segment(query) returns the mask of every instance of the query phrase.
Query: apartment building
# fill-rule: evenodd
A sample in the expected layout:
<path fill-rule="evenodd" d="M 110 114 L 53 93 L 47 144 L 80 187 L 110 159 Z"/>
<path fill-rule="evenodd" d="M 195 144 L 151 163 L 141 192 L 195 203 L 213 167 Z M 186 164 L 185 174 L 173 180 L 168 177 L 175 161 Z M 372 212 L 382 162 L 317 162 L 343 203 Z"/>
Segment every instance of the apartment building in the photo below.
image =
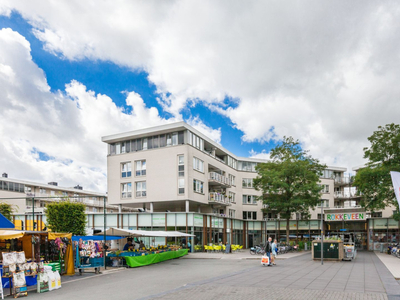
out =
<path fill-rule="evenodd" d="M 14 210 L 14 220 L 17 227 L 21 229 L 29 229 L 22 225 L 32 224 L 32 215 L 34 214 L 36 221 L 45 228 L 46 218 L 44 214 L 46 204 L 57 201 L 64 201 L 68 198 L 71 201 L 77 202 L 85 204 L 87 213 L 103 213 L 104 209 L 104 198 L 106 201 L 106 212 L 111 213 L 121 211 L 129 212 L 131 209 L 108 204 L 107 194 L 84 190 L 81 186 L 69 187 L 60 187 L 57 182 L 51 182 L 47 184 L 38 183 L 8 178 L 8 173 L 3 173 L 0 179 L 0 202 L 8 203 L 12 205 Z"/>
<path fill-rule="evenodd" d="M 107 162 L 109 203 L 144 210 L 144 214 L 139 214 L 130 228 L 139 228 L 145 224 L 143 229 L 155 226 L 168 227 L 170 212 L 181 215 L 186 215 L 186 225 L 180 224 L 189 232 L 198 233 L 203 244 L 218 241 L 242 241 L 247 247 L 261 242 L 266 234 L 279 238 L 285 236 L 286 222 L 273 212 L 262 213 L 263 204 L 255 199 L 260 194 L 252 187 L 252 181 L 257 175 L 255 167 L 266 160 L 238 157 L 194 128 L 183 122 L 160 126 L 102 137 L 102 141 L 107 143 L 108 151 Z M 389 222 L 393 208 L 388 208 L 381 212 L 366 212 L 359 205 L 360 198 L 356 195 L 349 176 L 345 176 L 347 169 L 339 167 L 328 167 L 321 176 L 322 196 L 322 207 L 325 231 L 329 234 L 336 234 L 343 231 L 351 231 L 356 233 L 360 248 L 367 248 L 367 236 L 369 227 L 382 236 L 385 229 L 386 242 L 392 236 L 398 240 L 398 224 L 393 228 L 393 220 Z M 321 205 L 310 211 L 311 220 L 303 220 L 301 215 L 294 214 L 290 223 L 290 235 L 302 239 L 306 238 L 311 239 L 320 234 L 321 226 Z M 380 220 L 386 220 L 386 227 L 381 229 Z M 140 219 L 145 220 L 146 214 L 150 219 L 141 223 Z M 368 240 L 373 244 L 375 241 L 372 237 Z M 120 224 L 125 224 L 122 217 Z"/>

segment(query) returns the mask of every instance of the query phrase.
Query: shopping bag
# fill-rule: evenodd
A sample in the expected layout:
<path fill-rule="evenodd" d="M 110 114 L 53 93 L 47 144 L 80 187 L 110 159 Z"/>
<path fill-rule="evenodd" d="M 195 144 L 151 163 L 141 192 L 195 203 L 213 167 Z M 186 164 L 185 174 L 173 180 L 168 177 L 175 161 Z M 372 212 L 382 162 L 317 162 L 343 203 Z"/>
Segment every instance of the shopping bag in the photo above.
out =
<path fill-rule="evenodd" d="M 268 256 L 267 255 L 263 255 L 261 261 L 261 265 L 266 266 L 264 265 L 268 265 L 270 264 L 270 260 Z"/>

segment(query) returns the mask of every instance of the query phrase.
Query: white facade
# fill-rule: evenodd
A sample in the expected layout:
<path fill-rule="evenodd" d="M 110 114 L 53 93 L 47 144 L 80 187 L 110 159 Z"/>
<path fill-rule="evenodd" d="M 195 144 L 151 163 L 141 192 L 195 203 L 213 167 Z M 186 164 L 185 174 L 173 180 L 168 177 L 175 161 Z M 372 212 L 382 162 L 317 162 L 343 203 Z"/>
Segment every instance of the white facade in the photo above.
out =
<path fill-rule="evenodd" d="M 264 215 L 262 211 L 262 203 L 254 198 L 260 195 L 252 186 L 252 181 L 257 175 L 254 168 L 256 164 L 266 160 L 237 157 L 195 129 L 183 122 L 161 126 L 108 136 L 102 138 L 103 142 L 108 143 L 108 187 L 109 203 L 144 209 L 151 212 L 163 212 L 167 211 L 211 213 L 239 219 L 258 220 L 278 218 L 272 214 Z M 320 184 L 324 186 L 321 198 L 325 200 L 323 206 L 325 212 L 339 212 L 347 210 L 361 210 L 358 199 L 350 185 L 349 178 L 344 176 L 347 169 L 338 167 L 328 167 L 321 179 Z M 312 219 L 319 219 L 321 210 L 320 206 L 310 211 Z M 382 217 L 391 217 L 391 209 L 389 208 L 383 212 Z M 302 217 L 293 215 L 294 220 Z"/>

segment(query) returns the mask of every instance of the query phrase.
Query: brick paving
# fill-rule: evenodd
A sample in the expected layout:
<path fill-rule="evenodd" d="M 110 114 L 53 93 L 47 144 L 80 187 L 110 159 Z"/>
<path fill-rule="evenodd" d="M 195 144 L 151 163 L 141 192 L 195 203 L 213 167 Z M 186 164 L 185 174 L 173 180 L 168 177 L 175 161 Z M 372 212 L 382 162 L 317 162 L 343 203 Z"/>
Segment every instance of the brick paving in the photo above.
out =
<path fill-rule="evenodd" d="M 373 252 L 359 252 L 355 261 L 331 262 L 325 261 L 323 266 L 319 261 L 311 261 L 310 253 L 289 259 L 278 261 L 277 266 L 269 267 L 257 267 L 191 284 L 160 294 L 149 297 L 146 299 L 176 299 L 182 297 L 197 299 L 337 299 L 377 299 L 400 300 L 400 286 L 386 267 Z"/>

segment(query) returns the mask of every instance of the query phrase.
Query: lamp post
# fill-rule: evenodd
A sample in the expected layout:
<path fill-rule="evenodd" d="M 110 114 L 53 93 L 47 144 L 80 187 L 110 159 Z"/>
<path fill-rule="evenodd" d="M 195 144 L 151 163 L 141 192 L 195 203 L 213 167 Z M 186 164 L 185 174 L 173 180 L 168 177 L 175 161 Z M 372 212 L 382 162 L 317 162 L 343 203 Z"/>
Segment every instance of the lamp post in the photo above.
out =
<path fill-rule="evenodd" d="M 103 197 L 103 203 L 104 207 L 103 210 L 104 220 L 103 237 L 103 246 L 104 256 L 103 254 L 104 262 L 104 269 L 106 269 L 106 248 L 105 250 L 106 242 L 106 197 Z"/>
<path fill-rule="evenodd" d="M 324 249 L 323 244 L 324 238 L 323 221 L 323 205 L 324 199 L 321 199 L 321 265 L 323 265 L 323 247 Z"/>

